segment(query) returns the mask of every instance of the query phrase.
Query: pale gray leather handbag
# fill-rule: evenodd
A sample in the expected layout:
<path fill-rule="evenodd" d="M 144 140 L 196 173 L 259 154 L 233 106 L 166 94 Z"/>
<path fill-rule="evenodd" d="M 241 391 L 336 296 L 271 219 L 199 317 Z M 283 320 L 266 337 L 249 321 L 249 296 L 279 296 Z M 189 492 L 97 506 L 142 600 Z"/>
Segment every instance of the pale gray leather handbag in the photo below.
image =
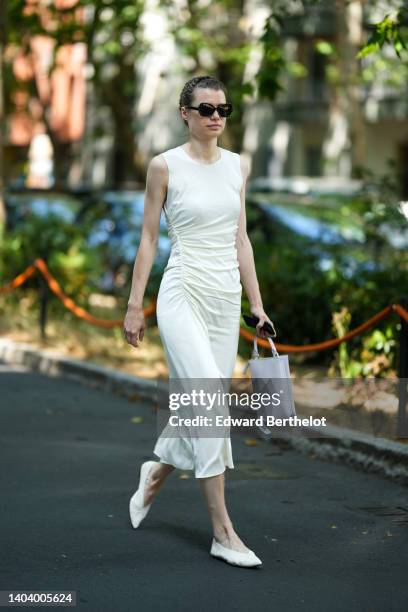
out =
<path fill-rule="evenodd" d="M 277 418 L 285 418 L 297 415 L 293 398 L 292 383 L 290 375 L 288 355 L 279 355 L 274 343 L 271 337 L 267 336 L 272 352 L 272 357 L 263 358 L 259 356 L 258 347 L 258 337 L 255 335 L 252 356 L 245 367 L 244 373 L 249 366 L 251 374 L 253 392 L 268 394 L 273 400 L 270 405 L 263 407 L 259 412 L 264 415 L 271 415 Z M 260 428 L 266 432 L 264 427 Z"/>

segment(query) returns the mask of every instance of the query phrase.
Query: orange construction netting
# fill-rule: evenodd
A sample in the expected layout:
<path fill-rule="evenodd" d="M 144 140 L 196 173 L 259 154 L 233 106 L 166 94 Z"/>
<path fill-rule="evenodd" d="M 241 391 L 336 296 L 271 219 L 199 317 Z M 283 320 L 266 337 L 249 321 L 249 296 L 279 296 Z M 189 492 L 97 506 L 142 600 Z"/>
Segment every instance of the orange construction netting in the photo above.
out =
<path fill-rule="evenodd" d="M 39 258 L 22 273 L 13 280 L 0 288 L 0 295 L 10 292 L 20 286 L 39 269 L 51 290 L 74 315 L 85 320 L 90 324 L 104 328 L 122 327 L 124 322 L 122 319 L 118 320 L 101 319 L 92 315 L 82 308 L 78 306 L 66 295 L 50 272 L 45 261 Z M 408 322 L 408 311 L 399 304 L 391 304 L 365 322 L 341 337 L 318 343 L 300 346 L 289 345 L 274 342 L 277 350 L 289 353 L 325 350 L 335 347 L 362 333 L 395 311 L 398 315 Z M 252 343 L 256 335 L 241 326 L 240 331 L 241 337 Z M 143 311 L 146 318 L 154 314 L 156 310 L 156 298 Z M 259 345 L 269 348 L 269 341 L 258 337 Z"/>

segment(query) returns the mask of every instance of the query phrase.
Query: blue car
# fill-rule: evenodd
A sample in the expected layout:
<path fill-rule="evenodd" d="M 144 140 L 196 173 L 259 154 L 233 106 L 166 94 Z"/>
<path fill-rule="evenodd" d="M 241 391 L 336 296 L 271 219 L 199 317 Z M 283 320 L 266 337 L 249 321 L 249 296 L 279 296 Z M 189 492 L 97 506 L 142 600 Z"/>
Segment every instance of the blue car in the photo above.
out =
<path fill-rule="evenodd" d="M 30 218 L 35 217 L 49 220 L 52 228 L 57 224 L 62 228 L 71 225 L 83 228 L 87 244 L 98 251 L 102 259 L 105 273 L 97 282 L 99 290 L 113 293 L 121 286 L 126 283 L 131 275 L 134 262 L 140 240 L 143 222 L 144 200 L 144 193 L 140 191 L 108 191 L 95 194 L 87 194 L 83 197 L 45 192 L 26 191 L 18 193 L 8 193 L 6 198 L 7 220 L 6 231 L 17 229 Z M 167 235 L 167 225 L 162 211 L 157 251 L 151 274 L 154 278 L 161 273 L 167 262 L 170 252 L 170 241 Z"/>

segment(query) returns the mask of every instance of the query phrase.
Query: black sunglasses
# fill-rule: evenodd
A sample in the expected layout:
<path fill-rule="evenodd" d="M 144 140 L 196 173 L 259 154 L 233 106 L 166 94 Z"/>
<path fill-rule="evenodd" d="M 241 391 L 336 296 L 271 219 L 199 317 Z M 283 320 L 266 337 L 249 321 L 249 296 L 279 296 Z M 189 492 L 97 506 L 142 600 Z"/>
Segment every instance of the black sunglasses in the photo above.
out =
<path fill-rule="evenodd" d="M 233 110 L 232 105 L 228 103 L 219 105 L 215 107 L 214 105 L 207 103 L 200 103 L 198 107 L 188 106 L 186 108 L 198 110 L 200 115 L 205 117 L 209 117 L 217 110 L 219 115 L 222 117 L 226 117 L 230 116 Z"/>

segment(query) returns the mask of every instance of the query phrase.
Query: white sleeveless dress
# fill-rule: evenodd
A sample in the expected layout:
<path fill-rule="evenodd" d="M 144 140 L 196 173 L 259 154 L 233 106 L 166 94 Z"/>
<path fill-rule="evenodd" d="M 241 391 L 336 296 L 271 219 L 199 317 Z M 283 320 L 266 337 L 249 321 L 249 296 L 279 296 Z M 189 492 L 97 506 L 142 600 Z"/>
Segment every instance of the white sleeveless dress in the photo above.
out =
<path fill-rule="evenodd" d="M 239 335 L 242 287 L 235 243 L 241 206 L 240 193 L 243 181 L 239 154 L 219 147 L 220 158 L 209 165 L 195 160 L 179 145 L 162 153 L 168 167 L 169 175 L 167 194 L 164 210 L 171 242 L 171 253 L 164 271 L 157 298 L 156 311 L 158 326 L 169 369 L 169 378 L 231 379 L 236 361 Z M 153 450 L 162 462 L 184 470 L 194 470 L 196 479 L 222 474 L 226 467 L 234 468 L 230 437 L 166 437 L 162 431 Z"/>

